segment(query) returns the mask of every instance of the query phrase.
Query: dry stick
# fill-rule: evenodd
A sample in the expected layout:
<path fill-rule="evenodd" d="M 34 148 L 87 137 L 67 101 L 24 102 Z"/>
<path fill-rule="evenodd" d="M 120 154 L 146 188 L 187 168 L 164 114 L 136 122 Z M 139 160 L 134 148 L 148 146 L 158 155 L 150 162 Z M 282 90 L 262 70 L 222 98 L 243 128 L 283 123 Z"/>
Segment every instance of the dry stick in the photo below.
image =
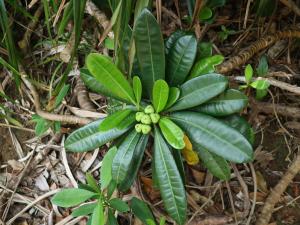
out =
<path fill-rule="evenodd" d="M 253 184 L 254 188 L 253 195 L 253 200 L 252 205 L 248 218 L 246 222 L 246 225 L 249 225 L 251 222 L 252 217 L 255 211 L 256 202 L 257 192 L 257 183 L 255 170 L 253 164 L 254 163 L 249 163 L 250 168 L 253 179 Z"/>
<path fill-rule="evenodd" d="M 300 9 L 296 3 L 291 0 L 280 0 L 281 3 L 285 5 L 289 8 L 296 14 L 299 16 L 300 16 Z"/>
<path fill-rule="evenodd" d="M 36 113 L 43 118 L 47 120 L 53 121 L 57 121 L 70 124 L 79 124 L 83 125 L 87 124 L 91 122 L 92 121 L 86 118 L 81 118 L 76 116 L 68 115 L 62 115 L 46 112 L 41 109 L 40 103 L 39 96 L 35 88 L 30 82 L 27 78 L 27 76 L 24 71 L 25 70 L 21 70 L 20 74 L 23 81 L 29 90 L 30 90 L 34 100 L 34 104 L 36 109 Z"/>
<path fill-rule="evenodd" d="M 268 47 L 273 44 L 279 40 L 289 38 L 300 38 L 300 31 L 294 30 L 289 30 L 285 31 L 280 31 L 274 34 L 268 35 L 255 42 L 252 44 L 247 48 L 243 50 L 237 55 L 224 62 L 218 66 L 217 65 L 216 71 L 219 73 L 223 74 L 227 73 L 240 66 L 244 64 L 252 57 L 258 52 L 263 49 Z"/>
<path fill-rule="evenodd" d="M 253 81 L 258 80 L 265 80 L 271 85 L 275 87 L 277 87 L 283 90 L 285 90 L 291 92 L 295 94 L 300 95 L 300 87 L 296 86 L 297 85 L 293 85 L 280 81 L 279 81 L 273 78 L 264 78 L 260 77 L 258 78 L 253 78 Z M 234 77 L 230 77 L 230 79 L 241 82 L 246 83 L 245 78 L 245 77 L 240 76 L 236 76 Z"/>
<path fill-rule="evenodd" d="M 300 170 L 300 151 L 298 151 L 296 158 L 278 183 L 271 192 L 266 200 L 265 204 L 263 208 L 259 218 L 256 223 L 256 225 L 266 225 L 269 223 L 275 204 L 279 201 L 280 197 L 290 183 Z"/>
<path fill-rule="evenodd" d="M 43 6 L 41 4 L 37 10 L 34 15 L 34 19 L 29 23 L 26 31 L 24 35 L 22 40 L 18 42 L 19 47 L 20 47 L 23 52 L 27 52 L 28 45 L 33 31 L 36 27 L 39 21 L 39 19 L 42 14 L 43 10 Z"/>
<path fill-rule="evenodd" d="M 49 192 L 48 192 L 41 196 L 37 198 L 32 202 L 29 204 L 19 212 L 12 218 L 7 222 L 6 221 L 6 225 L 11 225 L 15 220 L 29 209 L 39 202 L 40 201 L 53 195 L 59 192 L 60 191 L 62 190 L 60 189 L 56 189 L 54 190 L 53 190 Z"/>
<path fill-rule="evenodd" d="M 274 112 L 275 110 L 277 114 L 283 116 L 285 116 L 298 119 L 300 118 L 300 108 L 294 107 L 289 107 L 284 105 L 276 104 L 275 105 L 271 103 L 255 101 L 253 101 L 255 100 L 251 101 L 252 105 L 259 111 L 268 114 L 274 114 Z"/>

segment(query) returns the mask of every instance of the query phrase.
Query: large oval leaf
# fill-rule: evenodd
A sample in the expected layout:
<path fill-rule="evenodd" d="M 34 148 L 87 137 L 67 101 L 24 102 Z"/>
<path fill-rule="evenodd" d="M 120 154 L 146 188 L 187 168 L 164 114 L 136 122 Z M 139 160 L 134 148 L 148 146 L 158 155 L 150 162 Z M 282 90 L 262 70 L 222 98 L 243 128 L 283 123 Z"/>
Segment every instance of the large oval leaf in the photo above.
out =
<path fill-rule="evenodd" d="M 165 42 L 165 51 L 166 55 L 168 55 L 170 51 L 170 50 L 174 45 L 177 40 L 181 37 L 185 35 L 185 32 L 181 30 L 177 30 L 171 34 Z"/>
<path fill-rule="evenodd" d="M 189 78 L 190 79 L 206 74 L 215 72 L 215 66 L 220 64 L 223 62 L 224 58 L 222 55 L 215 55 L 206 58 L 200 59 L 193 67 L 190 75 Z"/>
<path fill-rule="evenodd" d="M 135 197 L 134 196 L 131 200 L 131 206 L 133 213 L 143 224 L 147 224 L 147 220 L 151 220 L 156 221 L 149 206 L 148 207 L 147 203 Z"/>
<path fill-rule="evenodd" d="M 81 69 L 80 70 L 80 76 L 86 86 L 92 91 L 100 94 L 106 96 L 114 98 L 120 100 L 124 100 L 122 99 L 113 93 L 99 82 L 96 79 L 89 71 L 87 68 L 83 68 Z"/>
<path fill-rule="evenodd" d="M 136 99 L 137 104 L 139 105 L 142 97 L 142 86 L 140 78 L 138 76 L 134 76 L 133 79 L 132 83 L 133 85 L 133 89 Z"/>
<path fill-rule="evenodd" d="M 134 35 L 137 57 L 141 71 L 141 75 L 140 76 L 143 86 L 146 90 L 149 96 L 150 96 L 152 92 L 152 88 L 156 80 L 165 78 L 165 60 L 164 45 L 160 27 L 157 22 L 155 18 L 147 8 L 143 9 L 138 18 L 134 27 Z"/>
<path fill-rule="evenodd" d="M 197 77 L 186 82 L 181 86 L 181 92 L 180 96 L 178 100 L 168 111 L 176 111 L 189 108 L 194 107 L 206 102 L 212 98 L 223 92 L 226 89 L 228 82 L 227 78 L 219 74 L 209 74 Z"/>
<path fill-rule="evenodd" d="M 230 168 L 228 162 L 223 158 L 209 151 L 202 147 L 197 147 L 197 145 L 196 144 L 195 148 L 200 157 L 201 161 L 208 170 L 216 177 L 222 180 L 229 180 L 230 178 Z"/>
<path fill-rule="evenodd" d="M 94 209 L 93 213 L 91 217 L 92 218 L 91 221 L 91 225 L 104 225 L 105 223 L 104 206 L 103 208 L 102 198 L 100 198 L 97 203 L 96 207 Z"/>
<path fill-rule="evenodd" d="M 165 107 L 165 109 L 167 109 L 171 107 L 178 99 L 180 95 L 180 89 L 176 87 L 171 87 L 169 90 L 169 95 L 167 103 Z"/>
<path fill-rule="evenodd" d="M 242 117 L 238 115 L 232 115 L 222 119 L 222 121 L 238 131 L 253 145 L 255 140 L 255 135 L 253 129 L 247 121 Z"/>
<path fill-rule="evenodd" d="M 118 189 L 123 192 L 126 192 L 132 185 L 135 179 L 137 174 L 144 155 L 144 152 L 146 148 L 149 136 L 150 135 L 142 135 L 140 138 L 138 143 L 134 151 L 134 156 L 133 154 L 132 162 L 126 176 L 126 179 L 121 183 L 120 184 Z"/>
<path fill-rule="evenodd" d="M 102 122 L 104 120 L 98 120 L 76 130 L 72 133 L 69 135 L 64 144 L 66 149 L 70 151 L 77 152 L 81 152 L 93 150 L 114 139 L 118 137 L 127 131 L 129 128 L 127 127 L 123 129 L 112 129 L 104 132 L 100 132 L 99 130 L 99 126 Z"/>
<path fill-rule="evenodd" d="M 87 190 L 75 188 L 71 188 L 69 189 L 64 189 L 56 194 L 51 200 L 52 203 L 58 206 L 63 207 L 72 207 L 84 202 L 89 199 L 97 195 L 96 193 Z"/>
<path fill-rule="evenodd" d="M 194 62 L 195 56 L 196 58 L 197 48 L 197 42 L 196 38 L 192 35 L 187 35 L 182 37 L 181 37 L 176 41 L 174 45 L 170 50 L 169 54 L 167 58 L 167 72 L 166 74 L 168 82 L 170 85 L 175 86 L 182 84 L 185 80 Z"/>
<path fill-rule="evenodd" d="M 107 131 L 114 128 L 118 127 L 118 125 L 126 119 L 132 112 L 132 110 L 128 109 L 123 109 L 125 110 L 121 110 L 114 113 L 105 118 L 101 124 L 99 126 L 99 131 Z"/>
<path fill-rule="evenodd" d="M 112 95 L 114 95 L 120 98 L 135 104 L 135 99 L 133 91 L 129 83 L 124 76 L 112 62 L 104 56 L 96 53 L 92 53 L 87 56 L 86 63 L 87 67 L 90 72 L 96 79 L 99 82 L 105 87 L 105 89 L 110 91 Z"/>
<path fill-rule="evenodd" d="M 156 174 L 158 181 L 159 187 L 164 204 L 165 208 L 168 213 L 178 224 L 182 225 L 185 223 L 187 206 L 185 191 L 183 183 L 179 172 L 173 157 L 168 146 L 161 135 L 158 129 L 156 127 L 155 130 L 154 146 L 155 168 Z"/>
<path fill-rule="evenodd" d="M 185 146 L 184 139 L 183 141 L 184 135 L 184 134 L 182 130 L 173 122 L 169 119 L 164 117 L 159 120 L 159 126 L 163 134 L 163 135 L 167 141 L 173 148 L 178 149 L 183 149 Z"/>
<path fill-rule="evenodd" d="M 202 105 L 195 108 L 193 109 L 198 112 L 202 112 L 213 116 L 226 116 L 235 113 L 239 112 L 247 105 L 248 101 L 248 99 L 246 95 L 241 92 L 237 90 L 231 89 L 229 89 L 220 95 L 212 99 L 206 103 Z"/>
<path fill-rule="evenodd" d="M 253 159 L 253 151 L 252 147 L 245 137 L 236 130 L 231 127 L 212 117 L 201 113 L 184 111 L 185 112 L 177 112 L 170 115 L 170 118 L 180 126 L 191 140 L 192 144 L 198 147 L 202 147 L 230 161 L 239 163 L 248 162 Z"/>
<path fill-rule="evenodd" d="M 153 105 L 157 113 L 163 110 L 165 107 L 167 103 L 169 94 L 169 87 L 167 83 L 163 80 L 156 80 L 153 87 L 152 99 Z"/>
<path fill-rule="evenodd" d="M 112 163 L 117 151 L 117 149 L 114 145 L 113 147 L 109 149 L 109 150 L 105 155 L 102 161 L 102 165 L 100 169 L 100 178 L 101 190 L 103 190 L 107 188 L 112 179 Z"/>
<path fill-rule="evenodd" d="M 141 134 L 136 132 L 135 130 L 132 130 L 124 140 L 118 148 L 118 150 L 114 158 L 112 165 L 112 177 L 114 181 L 118 184 L 120 184 L 125 179 L 128 172 L 129 171 L 131 162 L 132 162 L 134 151 L 138 142 L 140 138 Z"/>

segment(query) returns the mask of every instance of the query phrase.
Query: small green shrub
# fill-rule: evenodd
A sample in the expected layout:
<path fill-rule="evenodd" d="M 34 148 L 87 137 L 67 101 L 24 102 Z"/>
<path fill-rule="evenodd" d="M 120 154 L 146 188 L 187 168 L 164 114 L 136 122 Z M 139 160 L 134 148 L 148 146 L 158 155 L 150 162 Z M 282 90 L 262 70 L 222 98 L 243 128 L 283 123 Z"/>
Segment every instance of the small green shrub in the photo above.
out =
<path fill-rule="evenodd" d="M 70 151 L 77 152 L 90 151 L 112 141 L 115 151 L 115 155 L 110 157 L 110 167 L 106 165 L 106 171 L 101 170 L 101 176 L 107 176 L 104 187 L 114 183 L 120 191 L 127 191 L 135 180 L 138 171 L 150 136 L 154 138 L 152 163 L 153 167 L 152 175 L 159 188 L 166 211 L 179 224 L 184 224 L 186 219 L 187 203 L 184 185 L 184 173 L 182 165 L 183 161 L 180 152 L 185 146 L 184 134 L 190 139 L 194 149 L 199 155 L 204 165 L 217 177 L 223 180 L 230 179 L 230 168 L 227 161 L 242 163 L 251 161 L 253 157 L 253 150 L 251 144 L 253 140 L 253 132 L 247 122 L 237 115 L 231 115 L 241 111 L 247 104 L 247 97 L 242 93 L 236 90 L 228 89 L 228 79 L 220 74 L 213 73 L 214 65 L 224 58 L 216 56 L 216 63 L 208 59 L 209 69 L 206 75 L 196 69 L 191 70 L 194 64 L 197 52 L 197 42 L 195 36 L 182 32 L 178 32 L 170 37 L 166 42 L 166 50 L 159 26 L 150 11 L 144 8 L 136 21 L 133 31 L 133 36 L 136 49 L 136 54 L 140 72 L 129 81 L 125 77 L 115 65 L 110 58 L 99 54 L 93 53 L 88 56 L 86 60 L 87 69 L 83 69 L 82 78 L 87 86 L 92 90 L 125 103 L 123 108 L 105 118 L 91 123 L 73 132 L 67 139 L 65 143 L 65 148 Z M 60 203 L 54 200 L 55 204 Z M 106 155 L 111 153 L 111 149 Z"/>

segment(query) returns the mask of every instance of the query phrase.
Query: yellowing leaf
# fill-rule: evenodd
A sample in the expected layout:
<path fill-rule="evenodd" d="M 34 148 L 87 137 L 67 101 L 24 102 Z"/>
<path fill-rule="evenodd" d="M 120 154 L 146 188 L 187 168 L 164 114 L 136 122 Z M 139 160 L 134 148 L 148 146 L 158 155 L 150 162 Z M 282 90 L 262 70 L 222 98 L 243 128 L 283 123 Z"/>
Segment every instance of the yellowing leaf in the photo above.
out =
<path fill-rule="evenodd" d="M 199 163 L 199 158 L 197 153 L 193 150 L 192 145 L 188 137 L 185 135 L 184 137 L 185 147 L 182 151 L 182 154 L 186 161 L 189 165 L 195 165 Z"/>

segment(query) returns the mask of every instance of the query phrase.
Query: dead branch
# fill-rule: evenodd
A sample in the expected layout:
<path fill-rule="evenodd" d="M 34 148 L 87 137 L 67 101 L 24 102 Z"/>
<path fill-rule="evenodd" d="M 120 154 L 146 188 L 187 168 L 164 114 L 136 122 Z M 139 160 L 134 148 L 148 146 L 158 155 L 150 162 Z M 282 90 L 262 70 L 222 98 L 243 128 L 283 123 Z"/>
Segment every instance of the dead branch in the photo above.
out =
<path fill-rule="evenodd" d="M 300 108 L 294 107 L 284 106 L 286 105 L 274 104 L 265 102 L 261 102 L 253 100 L 251 102 L 251 108 L 252 106 L 255 110 L 268 114 L 274 114 L 274 112 L 275 110 L 278 115 L 289 117 L 298 119 L 299 117 L 300 119 Z"/>
<path fill-rule="evenodd" d="M 277 185 L 276 185 L 267 198 L 261 213 L 256 223 L 256 225 L 267 225 L 269 222 L 271 218 L 275 204 L 279 201 L 280 197 L 290 183 L 300 170 L 300 151 L 299 151 L 294 161 L 283 176 Z"/>
<path fill-rule="evenodd" d="M 290 0 L 280 0 L 280 2 L 292 10 L 296 15 L 300 16 L 300 9 L 296 3 L 294 1 Z"/>
<path fill-rule="evenodd" d="M 23 52 L 27 52 L 27 48 L 28 48 L 31 36 L 37 25 L 39 21 L 39 19 L 42 14 L 43 10 L 43 6 L 41 4 L 37 10 L 34 15 L 34 20 L 31 21 L 28 25 L 26 32 L 25 32 L 22 40 L 18 42 L 19 47 L 20 47 Z"/>
<path fill-rule="evenodd" d="M 244 64 L 252 57 L 258 52 L 265 48 L 266 48 L 278 41 L 278 40 L 290 38 L 300 38 L 300 31 L 296 30 L 289 30 L 285 31 L 280 31 L 274 34 L 268 35 L 255 42 L 252 44 L 247 48 L 243 50 L 237 55 L 228 59 L 228 60 L 217 66 L 216 71 L 219 73 L 223 74 L 227 73 L 240 66 Z"/>
<path fill-rule="evenodd" d="M 280 81 L 279 81 L 273 78 L 264 78 L 261 77 L 257 78 L 253 78 L 253 81 L 258 80 L 266 80 L 271 85 L 275 87 L 277 87 L 283 90 L 285 90 L 295 94 L 300 95 L 300 87 L 296 86 L 297 85 L 293 85 Z M 235 76 L 237 77 L 230 77 L 232 80 L 245 83 L 245 77 L 239 76 Z"/>
<path fill-rule="evenodd" d="M 33 97 L 34 103 L 34 105 L 36 109 L 36 113 L 43 118 L 47 120 L 53 121 L 57 121 L 70 124 L 79 124 L 83 125 L 87 124 L 91 122 L 92 121 L 86 118 L 81 118 L 76 116 L 68 115 L 61 115 L 47 112 L 42 110 L 40 104 L 39 94 L 37 92 L 35 88 L 27 78 L 27 76 L 23 69 L 20 70 L 21 77 L 23 81 L 26 86 L 30 91 Z"/>

